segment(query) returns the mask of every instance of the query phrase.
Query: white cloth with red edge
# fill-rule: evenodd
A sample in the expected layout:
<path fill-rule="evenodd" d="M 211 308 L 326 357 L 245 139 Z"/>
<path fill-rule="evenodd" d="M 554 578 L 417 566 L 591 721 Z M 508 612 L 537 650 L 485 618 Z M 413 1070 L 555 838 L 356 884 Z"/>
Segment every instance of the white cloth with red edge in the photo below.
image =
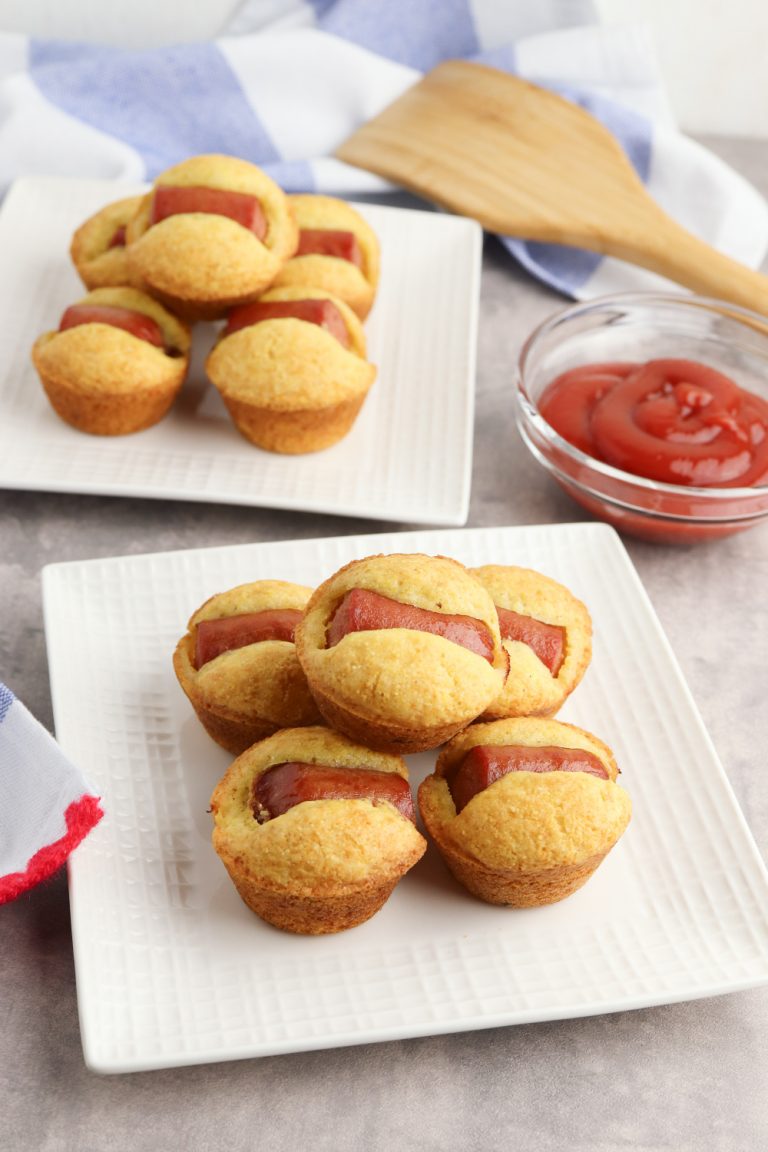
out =
<path fill-rule="evenodd" d="M 4 684 L 0 681 L 0 904 L 14 899 L 57 871 L 74 849 L 102 817 L 101 805 L 78 768 L 67 759 L 56 741 Z"/>

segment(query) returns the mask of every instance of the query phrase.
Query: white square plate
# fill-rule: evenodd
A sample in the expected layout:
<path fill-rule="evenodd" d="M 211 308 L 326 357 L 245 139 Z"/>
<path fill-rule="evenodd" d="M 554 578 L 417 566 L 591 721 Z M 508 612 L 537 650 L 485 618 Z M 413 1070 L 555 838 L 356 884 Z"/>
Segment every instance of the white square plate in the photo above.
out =
<path fill-rule="evenodd" d="M 78 994 L 86 1063 L 96 1071 L 113 1072 L 206 1062 L 601 1013 L 727 992 L 768 981 L 768 875 L 650 603 L 617 535 L 604 524 L 419 532 L 252 545 L 51 565 L 43 571 L 45 619 L 57 739 L 102 796 L 106 816 L 70 859 L 70 883 Z M 332 937 L 296 938 L 265 925 L 243 905 L 210 844 L 209 796 L 231 759 L 203 733 L 174 677 L 170 656 L 191 612 L 210 594 L 242 582 L 271 576 L 315 585 L 350 559 L 380 551 L 421 551 L 451 555 L 471 566 L 492 562 L 528 565 L 565 583 L 588 604 L 594 618 L 594 661 L 561 716 L 594 732 L 614 748 L 634 807 L 630 828 L 585 887 L 560 904 L 524 912 L 488 906 L 472 898 L 449 876 L 433 849 L 403 879 L 384 908 L 368 923 Z M 433 753 L 409 759 L 414 785 L 432 768 Z"/>
<path fill-rule="evenodd" d="M 349 436 L 326 451 L 300 456 L 279 456 L 253 447 L 237 433 L 215 389 L 205 381 L 204 359 L 217 330 L 211 323 L 196 326 L 190 375 L 170 414 L 156 426 L 138 434 L 118 438 L 86 436 L 60 421 L 49 405 L 29 356 L 38 335 L 56 326 L 65 307 L 86 294 L 67 256 L 71 236 L 78 224 L 107 203 L 140 190 L 111 182 L 28 178 L 16 183 L 7 195 L 0 220 L 0 487 L 213 502 L 320 512 L 413 523 L 460 525 L 468 515 L 473 436 L 474 384 L 482 231 L 476 222 L 443 214 L 366 204 L 356 206 L 376 230 L 382 248 L 382 276 L 377 300 L 366 325 L 369 359 L 379 367 L 378 377 Z"/>

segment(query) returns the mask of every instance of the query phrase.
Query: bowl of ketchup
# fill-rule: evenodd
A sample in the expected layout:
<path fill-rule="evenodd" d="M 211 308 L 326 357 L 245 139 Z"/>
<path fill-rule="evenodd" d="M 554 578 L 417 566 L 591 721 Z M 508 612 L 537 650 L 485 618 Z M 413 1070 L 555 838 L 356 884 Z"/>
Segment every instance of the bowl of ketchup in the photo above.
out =
<path fill-rule="evenodd" d="M 715 539 L 743 530 L 768 517 L 768 319 L 721 301 L 680 294 L 643 292 L 602 298 L 566 308 L 540 325 L 525 342 L 518 361 L 516 421 L 524 443 L 555 481 L 586 510 L 626 533 L 657 542 L 686 543 Z"/>

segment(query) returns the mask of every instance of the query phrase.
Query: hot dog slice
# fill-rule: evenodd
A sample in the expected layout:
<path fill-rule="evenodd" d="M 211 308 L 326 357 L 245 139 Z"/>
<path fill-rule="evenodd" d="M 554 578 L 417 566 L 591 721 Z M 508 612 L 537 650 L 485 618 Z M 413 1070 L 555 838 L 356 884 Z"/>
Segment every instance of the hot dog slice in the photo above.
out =
<path fill-rule="evenodd" d="M 173 215 L 196 213 L 202 213 L 226 216 L 251 231 L 262 241 L 266 235 L 267 229 L 266 219 L 261 204 L 257 198 L 246 193 L 206 187 L 159 185 L 154 189 L 150 219 L 150 227 Z"/>
<path fill-rule="evenodd" d="M 363 261 L 362 253 L 356 235 L 350 231 L 315 229 L 301 229 L 299 236 L 299 244 L 295 256 L 313 254 L 324 255 L 346 260 L 362 269 Z"/>
<path fill-rule="evenodd" d="M 267 640 L 293 641 L 295 628 L 301 618 L 302 612 L 294 609 L 268 609 L 263 611 L 201 621 L 196 628 L 195 665 L 198 669 L 224 652 Z"/>
<path fill-rule="evenodd" d="M 415 822 L 413 802 L 408 782 L 398 774 L 362 768 L 337 767 L 301 762 L 288 762 L 273 767 L 258 776 L 254 783 L 252 794 L 252 810 L 260 822 L 282 815 L 292 807 L 305 801 L 329 799 L 367 799 L 375 803 L 390 802 L 408 819 Z"/>
<path fill-rule="evenodd" d="M 108 248 L 120 247 L 124 247 L 126 243 L 126 225 L 119 225 L 116 229 L 109 243 Z"/>
<path fill-rule="evenodd" d="M 154 319 L 140 312 L 118 306 L 86 304 L 88 303 L 69 306 L 63 314 L 59 326 L 59 331 L 90 323 L 101 323 L 120 328 L 145 341 L 162 348 L 164 344 L 162 331 Z"/>
<path fill-rule="evenodd" d="M 224 335 L 228 336 L 242 328 L 267 320 L 286 318 L 297 318 L 324 328 L 345 347 L 349 347 L 349 336 L 346 325 L 339 310 L 332 301 L 325 299 L 308 299 L 292 301 L 261 301 L 236 307 L 230 312 Z"/>
<path fill-rule="evenodd" d="M 528 645 L 549 670 L 553 677 L 557 676 L 564 658 L 566 631 L 563 627 L 545 623 L 534 618 L 497 606 L 501 634 L 502 638 L 520 641 Z"/>
<path fill-rule="evenodd" d="M 492 634 L 484 623 L 469 616 L 438 613 L 396 601 L 366 589 L 352 589 L 341 601 L 329 625 L 326 638 L 327 647 L 332 647 L 348 634 L 354 632 L 399 628 L 423 631 L 441 636 L 493 662 L 494 647 Z"/>
<path fill-rule="evenodd" d="M 579 749 L 550 746 L 476 746 L 445 776 L 458 814 L 473 797 L 505 774 L 516 771 L 536 772 L 577 771 L 608 779 L 609 775 L 601 761 L 592 753 Z"/>

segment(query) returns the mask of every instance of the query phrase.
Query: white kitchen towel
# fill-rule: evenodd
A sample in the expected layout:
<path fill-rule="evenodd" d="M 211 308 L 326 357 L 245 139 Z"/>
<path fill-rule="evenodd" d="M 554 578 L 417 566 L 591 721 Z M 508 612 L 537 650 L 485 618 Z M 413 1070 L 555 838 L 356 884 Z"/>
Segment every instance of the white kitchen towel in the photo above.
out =
<path fill-rule="evenodd" d="M 99 800 L 92 792 L 78 768 L 69 761 L 53 738 L 4 684 L 0 682 L 0 905 L 14 899 L 54 873 L 103 815 Z"/>
<path fill-rule="evenodd" d="M 649 33 L 642 27 L 596 26 L 588 0 L 505 0 L 250 0 L 246 0 L 217 40 L 140 51 L 0 33 L 0 190 L 17 176 L 40 175 L 150 180 L 166 167 L 196 153 L 221 152 L 242 156 L 262 166 L 289 191 L 316 191 L 355 197 L 391 187 L 374 176 L 334 160 L 335 146 L 444 58 L 478 59 L 554 89 L 585 106 L 616 134 L 652 195 L 677 220 L 722 251 L 751 266 L 759 265 L 768 247 L 768 207 L 749 184 L 706 149 L 676 131 L 665 98 Z M 611 291 L 665 284 L 657 277 L 614 260 L 569 248 L 507 239 L 504 244 L 531 273 L 570 297 L 585 298 Z"/>

